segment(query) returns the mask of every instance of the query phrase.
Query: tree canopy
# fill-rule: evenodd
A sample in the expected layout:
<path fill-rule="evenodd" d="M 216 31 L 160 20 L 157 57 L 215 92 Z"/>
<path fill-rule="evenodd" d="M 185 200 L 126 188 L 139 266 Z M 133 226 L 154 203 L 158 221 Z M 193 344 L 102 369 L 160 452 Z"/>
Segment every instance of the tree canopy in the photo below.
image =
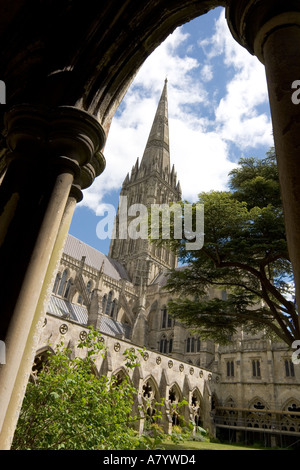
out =
<path fill-rule="evenodd" d="M 290 345 L 300 337 L 298 314 L 294 298 L 294 282 L 292 268 L 288 253 L 276 160 L 274 150 L 270 149 L 265 159 L 249 158 L 241 159 L 237 168 L 229 173 L 229 191 L 200 192 L 198 203 L 204 204 L 204 245 L 201 250 L 187 251 L 185 245 L 186 239 L 159 240 L 160 244 L 168 244 L 178 255 L 183 267 L 170 271 L 166 287 L 168 291 L 174 294 L 174 298 L 169 304 L 170 313 L 189 328 L 198 330 L 202 336 L 223 343 L 242 326 L 245 331 L 263 331 L 267 334 L 273 335 Z M 207 295 L 210 288 L 215 288 L 220 295 L 211 298 Z"/>

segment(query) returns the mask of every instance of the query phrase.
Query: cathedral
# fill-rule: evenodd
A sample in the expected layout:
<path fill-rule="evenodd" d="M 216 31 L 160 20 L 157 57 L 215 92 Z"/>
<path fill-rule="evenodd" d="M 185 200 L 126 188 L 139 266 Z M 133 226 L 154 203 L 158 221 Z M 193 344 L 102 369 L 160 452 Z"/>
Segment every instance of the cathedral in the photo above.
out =
<path fill-rule="evenodd" d="M 99 359 L 97 366 L 99 374 L 118 375 L 128 374 L 138 391 L 136 407 L 140 414 L 139 431 L 143 431 L 145 420 L 155 412 L 155 402 L 165 399 L 165 407 L 162 425 L 166 433 L 171 433 L 176 420 L 172 405 L 184 399 L 189 403 L 182 410 L 185 421 L 204 427 L 213 436 L 232 441 L 259 442 L 272 446 L 293 446 L 300 438 L 300 365 L 293 364 L 291 350 L 283 343 L 276 343 L 261 336 L 250 336 L 240 331 L 227 346 L 221 346 L 192 333 L 168 314 L 168 303 L 170 296 L 164 288 L 166 281 L 166 271 L 170 268 L 178 268 L 176 256 L 165 247 L 157 247 L 146 238 L 114 237 L 111 242 L 108 256 L 69 234 L 67 238 L 52 288 L 52 293 L 42 327 L 35 359 L 36 367 L 60 341 L 75 349 L 78 339 L 86 335 L 87 327 L 91 325 L 100 331 L 107 350 L 105 357 Z M 119 199 L 126 197 L 127 205 L 142 204 L 146 206 L 176 202 L 181 199 L 181 189 L 174 166 L 170 158 L 167 83 L 166 79 L 161 95 L 145 149 L 141 159 L 137 158 L 136 163 L 124 180 Z M 143 347 L 145 352 L 140 356 L 140 365 L 133 371 L 126 369 L 123 352 L 131 347 L 138 354 Z M 211 289 L 207 294 L 212 297 L 223 296 L 224 292 Z"/>

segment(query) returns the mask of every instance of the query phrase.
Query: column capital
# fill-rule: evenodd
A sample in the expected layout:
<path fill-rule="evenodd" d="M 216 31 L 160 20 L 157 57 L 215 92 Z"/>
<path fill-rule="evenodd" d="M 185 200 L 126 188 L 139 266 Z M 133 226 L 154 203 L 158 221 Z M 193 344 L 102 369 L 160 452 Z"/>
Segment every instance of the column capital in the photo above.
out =
<path fill-rule="evenodd" d="M 231 0 L 229 4 L 226 8 L 226 17 L 229 28 L 235 40 L 249 51 L 252 55 L 256 55 L 261 62 L 264 63 L 263 49 L 265 42 L 271 33 L 276 30 L 287 26 L 296 25 L 300 27 L 300 5 L 298 0 L 287 0 L 280 2 L 274 2 L 274 0 Z"/>
<path fill-rule="evenodd" d="M 12 108 L 5 114 L 6 139 L 7 147 L 11 153 L 8 159 L 26 159 L 29 165 L 41 166 L 41 168 L 57 168 L 69 170 L 74 174 L 74 184 L 77 188 L 75 191 L 76 199 L 80 199 L 80 190 L 89 187 L 96 177 L 103 172 L 105 165 L 105 159 L 101 152 L 106 138 L 103 128 L 95 118 L 86 112 L 74 107 L 64 106 L 53 108 L 23 104 Z"/>

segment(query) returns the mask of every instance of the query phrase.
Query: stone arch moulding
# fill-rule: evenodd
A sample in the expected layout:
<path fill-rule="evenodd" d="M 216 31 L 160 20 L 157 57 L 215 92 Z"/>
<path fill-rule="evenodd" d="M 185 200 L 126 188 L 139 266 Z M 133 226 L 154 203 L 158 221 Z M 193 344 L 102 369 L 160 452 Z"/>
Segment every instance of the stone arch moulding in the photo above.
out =
<path fill-rule="evenodd" d="M 39 3 L 18 2 L 8 11 L 4 6 L 0 6 L 0 39 L 5 51 L 0 60 L 1 79 L 8 82 L 6 102 L 11 106 L 22 102 L 41 103 L 47 106 L 76 106 L 99 118 L 107 134 L 113 116 L 135 75 L 147 57 L 179 26 L 219 6 L 227 6 L 228 0 L 146 0 L 142 2 L 135 0 L 128 0 L 120 5 L 119 0 L 105 0 L 101 2 L 89 2 L 87 9 L 85 2 L 56 2 L 52 1 Z M 18 36 L 14 35 L 12 31 L 18 31 Z"/>
<path fill-rule="evenodd" d="M 265 410 L 269 409 L 269 407 L 265 400 L 264 400 L 258 396 L 254 397 L 256 398 L 252 398 L 250 402 L 248 407 L 251 408 L 256 409 L 260 409 L 254 406 L 259 404 L 264 407 Z"/>
<path fill-rule="evenodd" d="M 128 372 L 127 372 L 125 367 L 123 366 L 122 366 L 118 368 L 110 375 L 113 377 L 115 377 L 117 382 L 121 381 L 126 378 L 131 382 L 132 382 L 131 378 L 129 376 Z"/>
<path fill-rule="evenodd" d="M 191 391 L 191 398 L 194 394 L 199 400 L 199 404 L 200 406 L 203 405 L 203 396 L 201 392 L 198 387 L 197 385 L 196 387 L 194 387 Z"/>
<path fill-rule="evenodd" d="M 300 401 L 297 397 L 297 399 L 292 396 L 286 400 L 282 406 L 282 410 L 288 411 L 292 411 L 288 409 L 290 408 L 288 407 L 293 407 L 291 406 L 296 405 L 296 407 L 300 408 Z"/>
<path fill-rule="evenodd" d="M 177 403 L 181 401 L 183 397 L 182 398 L 182 394 L 181 387 L 176 383 L 178 382 L 175 382 L 171 384 L 169 388 L 168 395 L 167 399 L 172 403 Z"/>
<path fill-rule="evenodd" d="M 159 398 L 161 395 L 157 382 L 153 376 L 152 375 L 148 375 L 143 381 L 142 389 L 145 390 L 144 387 L 147 383 L 150 385 L 153 392 L 153 396 Z"/>

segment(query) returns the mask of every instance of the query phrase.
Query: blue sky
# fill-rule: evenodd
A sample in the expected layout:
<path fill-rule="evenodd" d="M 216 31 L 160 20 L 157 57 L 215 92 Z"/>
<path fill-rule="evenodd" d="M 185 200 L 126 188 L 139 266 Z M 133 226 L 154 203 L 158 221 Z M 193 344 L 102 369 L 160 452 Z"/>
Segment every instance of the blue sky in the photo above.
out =
<path fill-rule="evenodd" d="M 229 171 L 235 167 L 240 158 L 253 156 L 264 158 L 266 152 L 273 144 L 272 130 L 264 66 L 234 41 L 227 27 L 223 8 L 218 8 L 177 29 L 151 54 L 140 69 L 114 117 L 105 148 L 106 169 L 84 193 L 83 201 L 77 205 L 70 229 L 71 234 L 107 254 L 110 240 L 100 240 L 96 233 L 97 224 L 104 217 L 106 204 L 112 204 L 117 207 L 120 188 L 124 179 L 138 158 L 142 157 L 164 82 L 168 78 L 169 123 L 171 164 L 174 163 L 181 185 L 184 199 L 195 202 L 200 191 L 226 190 Z"/>

